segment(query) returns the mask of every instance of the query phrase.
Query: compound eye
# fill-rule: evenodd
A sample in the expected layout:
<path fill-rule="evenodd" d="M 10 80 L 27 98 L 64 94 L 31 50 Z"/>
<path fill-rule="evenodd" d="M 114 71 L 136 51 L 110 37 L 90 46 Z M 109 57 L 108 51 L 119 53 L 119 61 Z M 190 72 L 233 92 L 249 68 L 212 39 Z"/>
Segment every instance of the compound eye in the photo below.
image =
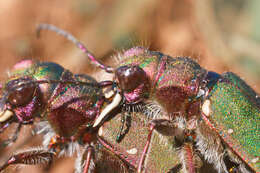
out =
<path fill-rule="evenodd" d="M 35 94 L 36 87 L 35 85 L 29 84 L 17 88 L 12 91 L 9 90 L 10 92 L 8 99 L 8 102 L 14 106 L 18 106 L 25 105 L 30 102 L 33 98 L 34 92 Z M 13 82 L 13 84 L 18 82 L 16 81 L 12 82 L 12 81 L 7 85 L 10 86 Z M 12 86 L 11 88 L 13 88 Z"/>
<path fill-rule="evenodd" d="M 137 88 L 140 84 L 145 83 L 147 78 L 145 72 L 138 66 L 120 66 L 116 71 L 116 78 L 117 78 L 121 89 L 125 91 L 132 91 Z"/>

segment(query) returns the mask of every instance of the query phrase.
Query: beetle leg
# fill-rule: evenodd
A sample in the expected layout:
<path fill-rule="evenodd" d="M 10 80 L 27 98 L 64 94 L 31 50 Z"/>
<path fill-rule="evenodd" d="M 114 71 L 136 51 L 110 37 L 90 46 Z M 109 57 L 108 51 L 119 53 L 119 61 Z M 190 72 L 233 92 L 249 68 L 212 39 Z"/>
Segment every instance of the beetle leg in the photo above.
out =
<path fill-rule="evenodd" d="M 92 146 L 88 146 L 85 152 L 87 152 L 87 156 L 85 165 L 83 173 L 88 173 L 89 172 L 91 159 L 93 156 L 93 151 L 94 153 L 93 149 L 94 150 Z"/>
<path fill-rule="evenodd" d="M 183 134 L 184 130 L 180 128 L 178 128 L 178 125 L 173 121 L 168 120 L 164 119 L 153 119 L 149 124 L 149 131 L 146 143 L 144 149 L 142 153 L 141 158 L 139 161 L 137 171 L 138 173 L 142 172 L 142 170 L 146 155 L 148 151 L 152 136 L 153 130 L 155 130 L 161 134 L 163 135 L 170 136 L 178 136 L 179 138 L 183 138 Z"/>
<path fill-rule="evenodd" d="M 94 155 L 94 147 L 91 145 L 87 145 L 84 150 L 82 154 L 77 156 L 79 157 L 76 160 L 76 171 L 74 172 L 79 173 L 87 173 L 94 172 L 95 168 L 94 161 L 93 163 Z"/>
<path fill-rule="evenodd" d="M 151 139 L 153 131 L 155 128 L 156 124 L 152 122 L 151 121 L 149 128 L 149 132 L 146 144 L 145 145 L 144 149 L 142 153 L 141 158 L 138 165 L 137 172 L 140 173 L 142 172 L 142 170 L 145 159 L 147 153 L 151 142 Z"/>
<path fill-rule="evenodd" d="M 182 161 L 183 168 L 184 172 L 191 173 L 196 173 L 198 168 L 202 166 L 202 162 L 198 155 L 194 152 L 194 150 L 193 146 L 191 142 L 185 142 L 182 147 L 180 154 L 180 158 Z"/>
<path fill-rule="evenodd" d="M 0 133 L 2 133 L 8 126 L 9 128 L 10 123 L 7 123 L 3 125 L 0 129 Z"/>
<path fill-rule="evenodd" d="M 227 170 L 223 160 L 224 155 L 225 151 L 224 152 L 224 147 L 220 139 L 217 134 L 208 127 L 205 122 L 200 122 L 197 129 L 196 130 L 196 137 L 195 142 L 196 140 L 196 146 L 197 150 L 201 153 L 207 162 L 214 165 L 214 166 L 218 172 L 228 172 L 225 170 Z"/>
<path fill-rule="evenodd" d="M 181 171 L 182 165 L 183 164 L 177 164 L 177 165 L 170 169 L 167 173 L 179 173 Z"/>
<path fill-rule="evenodd" d="M 8 167 L 9 165 L 16 164 L 37 165 L 35 164 L 50 164 L 52 161 L 54 155 L 56 155 L 57 154 L 46 149 L 40 148 L 30 148 L 30 149 L 18 152 L 17 153 L 12 155 L 0 168 L 0 171 L 2 171 Z"/>
<path fill-rule="evenodd" d="M 15 132 L 14 133 L 10 138 L 6 140 L 1 143 L 1 148 L 3 148 L 9 145 L 17 140 L 19 132 L 20 132 L 22 125 L 20 122 L 16 128 Z"/>
<path fill-rule="evenodd" d="M 125 112 L 121 114 L 121 123 L 120 130 L 117 135 L 116 140 L 116 142 L 120 143 L 126 134 L 128 133 L 131 126 L 131 114 L 130 116 L 129 112 Z M 126 125 L 126 129 L 124 131 L 124 125 Z"/>
<path fill-rule="evenodd" d="M 223 159 L 224 163 L 226 168 L 229 173 L 233 173 L 240 172 L 247 173 L 254 172 L 242 162 L 239 157 L 235 155 L 230 149 L 226 149 L 226 153 Z"/>

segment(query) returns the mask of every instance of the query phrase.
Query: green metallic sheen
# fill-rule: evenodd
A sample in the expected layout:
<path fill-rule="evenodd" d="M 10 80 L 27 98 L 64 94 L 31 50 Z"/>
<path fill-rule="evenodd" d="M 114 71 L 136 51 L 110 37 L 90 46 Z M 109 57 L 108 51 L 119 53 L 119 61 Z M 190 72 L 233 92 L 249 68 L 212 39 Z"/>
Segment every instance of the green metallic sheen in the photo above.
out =
<path fill-rule="evenodd" d="M 111 144 L 118 152 L 120 157 L 137 170 L 138 164 L 140 159 L 145 145 L 147 141 L 147 137 L 149 133 L 149 126 L 148 124 L 149 120 L 141 113 L 133 112 L 135 113 L 131 113 L 131 126 L 128 133 L 127 133 L 122 141 L 118 144 L 115 140 L 118 134 L 118 130 L 120 127 L 121 115 L 119 114 L 110 120 L 104 123 L 100 130 L 103 133 L 99 133 L 99 135 Z M 164 173 L 169 172 L 173 168 L 179 172 L 177 173 L 184 173 L 185 171 L 181 168 L 177 169 L 181 163 L 180 154 L 181 150 L 176 143 L 173 135 L 162 135 L 158 132 L 154 131 L 152 135 L 151 143 L 144 162 L 144 171 L 148 173 Z M 203 173 L 207 173 L 209 172 L 214 173 L 216 172 L 213 167 L 204 161 L 203 162 L 203 167 L 199 168 L 198 172 Z M 131 149 L 136 149 L 136 153 L 130 153 Z"/>
<path fill-rule="evenodd" d="M 140 113 L 132 113 L 131 118 L 132 116 L 131 125 L 129 131 L 124 138 L 120 143 L 115 142 L 115 138 L 116 138 L 118 134 L 118 130 L 120 127 L 120 113 L 115 117 L 107 122 L 102 126 L 102 133 L 101 137 L 105 139 L 115 147 L 121 153 L 120 155 L 133 167 L 137 168 L 143 150 L 146 142 L 149 131 L 149 127 L 147 123 L 148 121 L 144 119 L 144 115 L 140 115 Z M 153 173 L 166 172 L 172 168 L 180 164 L 180 160 L 178 156 L 178 152 L 177 148 L 174 148 L 174 141 L 172 136 L 163 136 L 154 131 L 152 138 L 149 151 L 146 156 L 145 165 L 145 172 Z M 131 151 L 132 148 L 132 151 L 136 150 L 136 153 L 131 154 L 126 151 Z"/>
<path fill-rule="evenodd" d="M 208 98 L 210 99 L 211 107 L 211 113 L 208 118 L 211 125 L 217 132 L 230 148 L 243 160 L 253 169 L 258 172 L 260 171 L 260 104 L 256 98 L 257 96 L 255 92 L 241 79 L 233 73 L 229 72 L 222 75 L 224 79 L 218 81 L 213 87 L 209 94 Z"/>
<path fill-rule="evenodd" d="M 118 67 L 126 65 L 130 65 L 132 66 L 136 65 L 143 69 L 146 75 L 149 80 L 149 84 L 150 88 L 145 94 L 150 101 L 152 100 L 159 104 L 164 110 L 162 111 L 169 113 L 168 117 L 175 116 L 173 113 L 178 112 L 182 115 L 186 116 L 186 112 L 196 99 L 197 93 L 202 80 L 207 74 L 206 70 L 200 67 L 201 66 L 189 57 L 176 57 L 174 58 L 163 54 L 159 52 L 151 51 L 146 50 L 140 51 L 140 47 L 128 50 L 126 54 L 126 58 L 122 60 Z M 196 110 L 190 110 L 191 117 L 199 112 Z"/>
<path fill-rule="evenodd" d="M 59 80 L 61 77 L 64 71 L 65 71 L 64 68 L 59 65 L 55 63 L 48 62 L 44 62 L 40 63 L 36 63 L 34 70 L 33 78 L 38 81 L 41 80 Z M 52 84 L 41 84 L 40 87 L 42 93 L 44 94 L 43 97 L 45 103 L 47 102 L 51 95 L 57 85 L 56 83 Z"/>
<path fill-rule="evenodd" d="M 63 71 L 64 73 L 64 68 L 59 65 L 55 63 L 47 62 L 41 62 L 34 60 L 25 60 L 20 62 L 17 64 L 22 64 L 17 67 L 13 68 L 10 74 L 10 76 L 6 82 L 7 83 L 13 80 L 26 77 L 30 77 L 34 79 L 35 81 L 44 80 L 58 80 L 61 78 Z M 57 84 L 55 83 L 53 84 L 48 83 L 44 84 L 40 84 L 40 89 L 43 94 L 43 100 L 46 104 L 51 95 Z"/>
<path fill-rule="evenodd" d="M 187 57 L 179 57 L 173 58 L 165 55 L 161 61 L 160 69 L 158 69 L 158 73 L 156 79 L 155 89 L 152 92 L 151 99 L 155 99 L 157 103 L 161 104 L 166 110 L 166 112 L 170 113 L 179 112 L 185 115 L 186 111 L 190 105 L 189 103 L 197 96 L 198 90 L 201 80 L 205 75 L 206 71 L 200 67 L 200 65 L 193 60 Z"/>
<path fill-rule="evenodd" d="M 124 59 L 123 60 L 118 66 L 118 67 L 126 65 L 137 65 L 143 69 L 146 73 L 148 75 L 149 79 L 155 79 L 157 73 L 157 69 L 161 59 L 161 55 L 163 55 L 156 52 L 146 51 L 145 51 L 138 55 L 133 55 L 132 57 L 128 57 Z M 153 80 L 149 81 L 152 82 Z"/>

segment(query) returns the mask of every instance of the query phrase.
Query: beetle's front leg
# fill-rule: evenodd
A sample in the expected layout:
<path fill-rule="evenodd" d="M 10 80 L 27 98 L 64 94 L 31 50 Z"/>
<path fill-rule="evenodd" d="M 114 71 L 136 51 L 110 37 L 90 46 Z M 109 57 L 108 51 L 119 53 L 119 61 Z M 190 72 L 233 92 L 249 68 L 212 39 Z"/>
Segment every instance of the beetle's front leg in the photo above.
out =
<path fill-rule="evenodd" d="M 8 167 L 9 165 L 18 164 L 34 165 L 39 164 L 49 164 L 52 162 L 53 156 L 57 155 L 55 153 L 48 150 L 49 149 L 37 148 L 29 148 L 31 149 L 21 151 L 14 154 L 0 167 L 0 171 L 2 171 Z"/>

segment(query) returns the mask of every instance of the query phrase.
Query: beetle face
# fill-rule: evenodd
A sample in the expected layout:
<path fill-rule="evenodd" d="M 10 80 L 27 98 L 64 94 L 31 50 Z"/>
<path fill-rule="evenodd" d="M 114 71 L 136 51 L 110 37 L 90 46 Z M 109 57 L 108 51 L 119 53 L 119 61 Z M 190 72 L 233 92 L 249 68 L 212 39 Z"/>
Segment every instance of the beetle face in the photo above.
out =
<path fill-rule="evenodd" d="M 37 96 L 39 95 L 38 88 L 33 81 L 33 79 L 29 77 L 23 77 L 21 78 L 15 79 L 7 82 L 4 87 L 2 93 L 3 93 L 1 101 L 1 105 L 0 122 L 4 123 L 9 120 L 9 119 L 15 115 L 19 122 L 27 122 L 32 120 L 32 116 L 34 115 L 37 110 L 39 106 L 38 98 Z"/>
<path fill-rule="evenodd" d="M 148 90 L 148 84 L 149 84 L 147 75 L 146 74 L 143 69 L 138 66 L 134 66 L 126 65 L 127 66 L 122 66 L 117 69 L 115 73 L 115 77 L 118 82 L 119 87 L 120 89 L 123 93 L 128 103 L 131 104 L 137 103 L 143 101 L 144 97 Z"/>

